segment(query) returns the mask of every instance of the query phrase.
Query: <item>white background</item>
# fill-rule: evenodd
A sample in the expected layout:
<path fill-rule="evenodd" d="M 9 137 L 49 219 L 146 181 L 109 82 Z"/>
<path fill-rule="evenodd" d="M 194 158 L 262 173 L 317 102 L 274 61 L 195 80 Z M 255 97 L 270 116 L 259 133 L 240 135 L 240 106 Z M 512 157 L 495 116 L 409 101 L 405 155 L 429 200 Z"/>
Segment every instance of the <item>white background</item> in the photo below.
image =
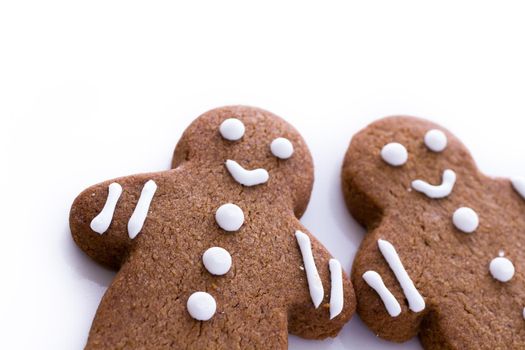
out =
<path fill-rule="evenodd" d="M 1 1 L 0 6 L 0 139 L 2 179 L 0 246 L 1 272 L 0 349 L 80 349 L 85 341 L 94 312 L 113 275 L 87 258 L 73 243 L 68 228 L 68 211 L 74 197 L 87 186 L 117 176 L 168 168 L 174 144 L 191 120 L 210 108 L 230 104 L 247 104 L 263 107 L 287 119 L 298 128 L 311 148 L 316 166 L 316 181 L 310 205 L 302 221 L 349 270 L 363 231 L 346 212 L 340 189 L 339 175 L 342 158 L 352 135 L 373 120 L 390 114 L 409 114 L 431 119 L 449 128 L 467 144 L 484 172 L 497 176 L 525 175 L 523 130 L 525 125 L 525 12 L 519 1 L 470 2 L 378 1 L 348 2 L 267 1 L 190 1 L 178 5 L 171 1 L 91 1 Z M 338 338 L 320 343 L 290 338 L 290 349 L 421 349 L 416 339 L 404 345 L 391 345 L 376 338 L 355 316 Z"/>

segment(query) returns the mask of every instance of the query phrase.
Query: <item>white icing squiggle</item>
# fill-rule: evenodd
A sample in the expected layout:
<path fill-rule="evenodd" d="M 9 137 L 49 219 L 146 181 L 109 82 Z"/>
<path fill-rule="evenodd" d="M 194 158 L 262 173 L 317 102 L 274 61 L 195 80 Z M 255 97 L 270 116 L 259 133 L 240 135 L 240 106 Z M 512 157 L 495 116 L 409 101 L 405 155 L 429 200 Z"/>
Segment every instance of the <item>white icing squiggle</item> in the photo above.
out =
<path fill-rule="evenodd" d="M 425 194 L 427 197 L 435 199 L 447 197 L 452 191 L 455 184 L 456 178 L 456 173 L 452 170 L 448 169 L 443 172 L 441 185 L 432 185 L 422 180 L 416 180 L 412 182 L 412 187 L 417 191 Z"/>
<path fill-rule="evenodd" d="M 137 204 L 133 213 L 128 222 L 128 234 L 131 239 L 134 239 L 142 229 L 147 216 L 152 199 L 156 191 L 157 187 L 156 183 L 152 179 L 146 182 L 143 188 Z"/>
<path fill-rule="evenodd" d="M 114 212 L 118 201 L 120 197 L 122 192 L 122 188 L 120 184 L 116 183 L 111 183 L 108 188 L 108 194 L 105 205 L 100 213 L 91 221 L 90 226 L 92 230 L 100 234 L 105 233 L 109 227 L 113 218 Z"/>
<path fill-rule="evenodd" d="M 245 186 L 253 186 L 265 183 L 269 180 L 269 175 L 266 170 L 261 168 L 252 170 L 247 170 L 235 161 L 231 160 L 227 160 L 225 164 L 227 169 L 235 180 L 239 183 Z"/>
<path fill-rule="evenodd" d="M 367 271 L 362 276 L 365 281 L 371 288 L 375 290 L 381 299 L 387 311 L 391 317 L 398 317 L 401 313 L 401 307 L 398 301 L 386 286 L 383 281 L 380 275 L 375 271 Z"/>
<path fill-rule="evenodd" d="M 341 313 L 343 309 L 344 301 L 343 282 L 342 275 L 343 273 L 341 265 L 339 261 L 335 259 L 329 259 L 329 266 L 331 277 L 331 284 L 330 307 L 330 319 L 333 319 Z"/>
<path fill-rule="evenodd" d="M 318 308 L 322 301 L 324 297 L 324 291 L 322 283 L 317 269 L 315 263 L 312 252 L 310 238 L 304 233 L 300 231 L 296 231 L 295 234 L 303 259 L 303 262 L 307 277 L 308 284 L 311 297 L 315 308 Z"/>
<path fill-rule="evenodd" d="M 512 184 L 514 189 L 518 192 L 523 199 L 525 199 L 525 177 L 516 177 L 511 179 Z"/>
<path fill-rule="evenodd" d="M 378 244 L 380 250 L 401 286 L 403 290 L 404 294 L 408 301 L 410 310 L 414 312 L 419 312 L 425 309 L 425 301 L 415 286 L 404 267 L 393 245 L 389 242 L 385 240 L 379 239 Z"/>

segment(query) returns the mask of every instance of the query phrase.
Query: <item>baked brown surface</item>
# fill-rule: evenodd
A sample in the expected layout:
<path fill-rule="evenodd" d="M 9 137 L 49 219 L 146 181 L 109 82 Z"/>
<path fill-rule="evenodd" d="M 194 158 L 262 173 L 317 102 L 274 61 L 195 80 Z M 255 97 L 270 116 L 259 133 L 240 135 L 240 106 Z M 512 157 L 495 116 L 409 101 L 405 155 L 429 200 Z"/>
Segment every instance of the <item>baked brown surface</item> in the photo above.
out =
<path fill-rule="evenodd" d="M 173 170 L 123 177 L 90 187 L 77 197 L 71 209 L 70 226 L 73 237 L 78 246 L 95 260 L 119 271 L 101 302 L 89 335 L 86 349 L 286 349 L 288 332 L 306 338 L 319 339 L 336 335 L 353 314 L 355 307 L 354 295 L 350 280 L 344 275 L 344 310 L 335 318 L 329 321 L 330 275 L 328 265 L 331 254 L 298 222 L 308 203 L 313 183 L 313 166 L 311 156 L 303 139 L 293 127 L 269 112 L 251 107 L 234 106 L 212 110 L 199 117 L 185 131 L 174 152 Z M 310 296 L 301 254 L 294 234 L 298 229 L 310 236 L 315 261 L 325 290 L 323 304 L 315 310 Z M 157 186 L 144 226 L 135 239 L 128 238 L 127 224 L 140 196 L 144 182 L 153 179 Z M 90 221 L 103 209 L 108 193 L 108 184 L 116 181 L 124 188 L 109 228 L 103 235 L 90 230 Z M 225 159 L 234 159 L 247 169 L 266 168 L 270 175 L 268 183 L 246 188 L 234 180 L 224 165 Z M 197 321 L 189 315 L 186 305 L 188 297 L 195 291 L 206 291 L 216 299 L 217 311 L 210 321 Z M 217 245 L 230 252 L 234 263 L 225 276 L 213 276 L 203 267 L 202 256 L 205 250 Z M 232 202 L 244 210 L 245 220 L 240 230 L 232 233 L 225 232 L 216 224 L 215 211 L 223 204 Z M 220 122 L 232 117 L 240 119 L 246 127 L 244 138 L 234 142 L 223 139 L 219 131 Z M 270 142 L 277 137 L 289 138 L 295 150 L 291 159 L 281 160 L 270 153 Z"/>
<path fill-rule="evenodd" d="M 457 138 L 441 127 L 425 120 L 408 117 L 390 117 L 375 122 L 354 136 L 345 158 L 342 174 L 343 188 L 350 213 L 368 230 L 353 263 L 352 278 L 358 302 L 357 311 L 366 324 L 380 337 L 402 343 L 418 334 L 425 349 L 525 349 L 525 322 L 523 314 L 525 303 L 525 276 L 522 268 L 525 264 L 525 202 L 507 179 L 496 179 L 485 176 L 477 168 L 470 154 Z M 417 313 L 410 310 L 401 287 L 378 247 L 378 239 L 388 240 L 394 245 L 407 272 L 426 302 L 425 310 Z M 431 199 L 411 188 L 411 181 L 421 178 L 431 184 L 441 184 L 444 169 L 451 169 L 456 172 L 457 180 L 451 194 L 447 198 Z M 361 277 L 368 270 L 377 271 L 382 277 L 386 286 L 401 304 L 402 312 L 398 317 L 390 317 L 378 295 Z M 463 206 L 472 208 L 479 216 L 479 227 L 472 234 L 461 232 L 453 225 L 452 216 L 456 209 Z M 513 262 L 516 269 L 514 277 L 506 283 L 495 280 L 489 271 L 489 264 L 501 251 Z M 408 151 L 408 161 L 403 166 L 393 167 L 386 163 L 380 155 L 382 147 L 391 142 L 401 143 Z M 448 145 L 442 153 L 431 152 L 423 141 L 426 132 L 432 129 L 443 130 L 448 138 Z"/>

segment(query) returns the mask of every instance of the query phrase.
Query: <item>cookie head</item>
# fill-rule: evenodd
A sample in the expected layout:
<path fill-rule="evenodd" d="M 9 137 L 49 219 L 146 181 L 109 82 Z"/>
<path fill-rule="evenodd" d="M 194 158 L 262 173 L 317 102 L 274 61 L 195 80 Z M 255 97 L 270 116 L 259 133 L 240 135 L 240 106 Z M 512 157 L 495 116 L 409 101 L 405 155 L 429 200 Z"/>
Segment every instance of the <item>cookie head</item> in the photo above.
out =
<path fill-rule="evenodd" d="M 289 124 L 279 117 L 267 111 L 257 108 L 241 106 L 231 106 L 215 109 L 205 113 L 198 118 L 187 128 L 177 146 L 173 158 L 173 168 L 184 167 L 211 169 L 219 176 L 225 176 L 225 181 L 243 185 L 247 191 L 263 191 L 271 193 L 289 194 L 295 204 L 296 214 L 301 214 L 305 208 L 298 204 L 306 202 L 309 197 L 313 183 L 313 162 L 309 151 L 301 135 Z"/>
<path fill-rule="evenodd" d="M 419 118 L 396 116 L 382 119 L 372 124 L 354 136 L 345 158 L 342 177 L 346 199 L 358 196 L 363 200 L 359 203 L 346 200 L 356 218 L 364 225 L 371 225 L 372 221 L 379 220 L 380 215 L 384 210 L 394 211 L 407 209 L 398 205 L 404 197 L 406 205 L 416 207 L 429 203 L 431 198 L 444 198 L 450 194 L 457 178 L 471 182 L 475 181 L 478 173 L 474 160 L 459 139 L 441 126 Z M 421 196 L 413 196 L 412 191 L 420 192 Z M 372 212 L 378 217 L 369 217 Z M 372 181 L 375 186 L 368 186 Z"/>

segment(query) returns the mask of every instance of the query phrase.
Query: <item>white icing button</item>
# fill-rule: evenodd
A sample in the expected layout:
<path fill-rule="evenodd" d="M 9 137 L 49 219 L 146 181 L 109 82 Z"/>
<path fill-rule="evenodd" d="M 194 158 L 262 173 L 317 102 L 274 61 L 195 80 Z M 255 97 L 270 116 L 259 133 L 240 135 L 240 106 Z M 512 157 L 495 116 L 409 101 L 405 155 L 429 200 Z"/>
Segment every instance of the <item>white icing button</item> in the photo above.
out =
<path fill-rule="evenodd" d="M 285 138 L 280 137 L 273 140 L 270 147 L 271 149 L 272 154 L 276 157 L 282 159 L 286 159 L 290 158 L 293 154 L 294 150 L 293 145 L 289 140 Z"/>
<path fill-rule="evenodd" d="M 381 156 L 383 160 L 387 163 L 392 166 L 400 166 L 406 163 L 408 157 L 408 153 L 406 149 L 403 145 L 399 143 L 394 142 L 386 145 L 382 148 L 381 152 Z"/>
<path fill-rule="evenodd" d="M 329 268 L 331 276 L 331 285 L 330 304 L 329 302 L 330 310 L 330 320 L 336 317 L 342 312 L 344 304 L 343 279 L 342 277 L 343 275 L 342 267 L 339 261 L 335 259 L 329 259 Z"/>
<path fill-rule="evenodd" d="M 227 169 L 235 180 L 239 183 L 243 185 L 248 187 L 257 185 L 262 184 L 267 182 L 269 178 L 269 174 L 266 170 L 261 168 L 252 170 L 248 170 L 244 168 L 234 160 L 228 160 L 224 163 Z"/>
<path fill-rule="evenodd" d="M 477 228 L 479 224 L 479 220 L 478 216 L 476 212 L 470 208 L 466 207 L 461 207 L 454 212 L 453 217 L 453 222 L 457 229 L 466 233 L 470 233 L 474 232 Z"/>
<path fill-rule="evenodd" d="M 523 199 L 525 199 L 525 178 L 523 177 L 516 177 L 511 179 L 512 184 L 514 189 L 518 192 Z"/>
<path fill-rule="evenodd" d="M 310 238 L 304 233 L 300 231 L 296 231 L 295 234 L 301 253 L 305 270 L 310 293 L 311 298 L 315 308 L 318 308 L 322 301 L 324 297 L 324 290 L 321 279 L 318 272 L 313 256 Z"/>
<path fill-rule="evenodd" d="M 222 137 L 230 141 L 236 141 L 242 138 L 245 132 L 245 127 L 243 123 L 239 119 L 233 118 L 229 118 L 222 122 L 219 129 Z"/>
<path fill-rule="evenodd" d="M 511 280 L 515 273 L 515 269 L 513 263 L 508 259 L 502 256 L 493 259 L 490 263 L 489 269 L 492 276 L 497 280 L 501 282 L 507 282 Z"/>
<path fill-rule="evenodd" d="M 219 207 L 215 215 L 216 221 L 221 228 L 226 231 L 231 232 L 238 231 L 244 222 L 244 214 L 241 208 L 236 205 L 231 203 L 227 203 Z"/>
<path fill-rule="evenodd" d="M 151 202 L 155 193 L 157 189 L 157 184 L 152 180 L 147 181 L 142 190 L 138 201 L 133 213 L 128 222 L 128 234 L 131 239 L 134 239 L 142 229 L 148 213 Z"/>
<path fill-rule="evenodd" d="M 195 319 L 201 321 L 207 321 L 212 318 L 216 311 L 216 302 L 214 298 L 209 294 L 205 292 L 195 292 L 188 298 L 187 303 L 187 308 L 190 315 Z"/>
<path fill-rule="evenodd" d="M 374 289 L 381 299 L 387 311 L 391 317 L 396 317 L 400 315 L 402 310 L 399 303 L 395 297 L 385 285 L 380 275 L 375 271 L 367 271 L 362 276 L 366 283 L 373 289 Z"/>
<path fill-rule="evenodd" d="M 204 266 L 211 274 L 216 275 L 223 275 L 227 273 L 230 269 L 232 265 L 232 260 L 231 256 L 228 251 L 222 248 L 218 247 L 212 247 L 205 251 L 202 258 Z"/>
<path fill-rule="evenodd" d="M 389 241 L 378 239 L 378 245 L 379 249 L 393 272 L 402 288 L 404 294 L 409 304 L 409 309 L 416 313 L 425 310 L 425 301 L 415 286 L 403 265 L 395 248 Z"/>
<path fill-rule="evenodd" d="M 423 193 L 428 197 L 434 199 L 442 198 L 446 197 L 451 194 L 456 180 L 456 175 L 454 171 L 448 169 L 443 172 L 441 185 L 432 185 L 422 180 L 416 180 L 412 182 L 412 187 L 417 191 Z"/>
<path fill-rule="evenodd" d="M 111 223 L 117 203 L 120 197 L 122 192 L 122 188 L 120 184 L 116 183 L 111 183 L 108 188 L 108 195 L 104 206 L 101 212 L 91 221 L 90 226 L 92 230 L 100 234 L 102 234 L 107 231 Z"/>
<path fill-rule="evenodd" d="M 425 134 L 424 139 L 425 144 L 431 151 L 436 152 L 441 152 L 446 148 L 447 144 L 447 137 L 443 131 L 437 129 L 433 129 L 431 130 L 430 130 Z"/>

